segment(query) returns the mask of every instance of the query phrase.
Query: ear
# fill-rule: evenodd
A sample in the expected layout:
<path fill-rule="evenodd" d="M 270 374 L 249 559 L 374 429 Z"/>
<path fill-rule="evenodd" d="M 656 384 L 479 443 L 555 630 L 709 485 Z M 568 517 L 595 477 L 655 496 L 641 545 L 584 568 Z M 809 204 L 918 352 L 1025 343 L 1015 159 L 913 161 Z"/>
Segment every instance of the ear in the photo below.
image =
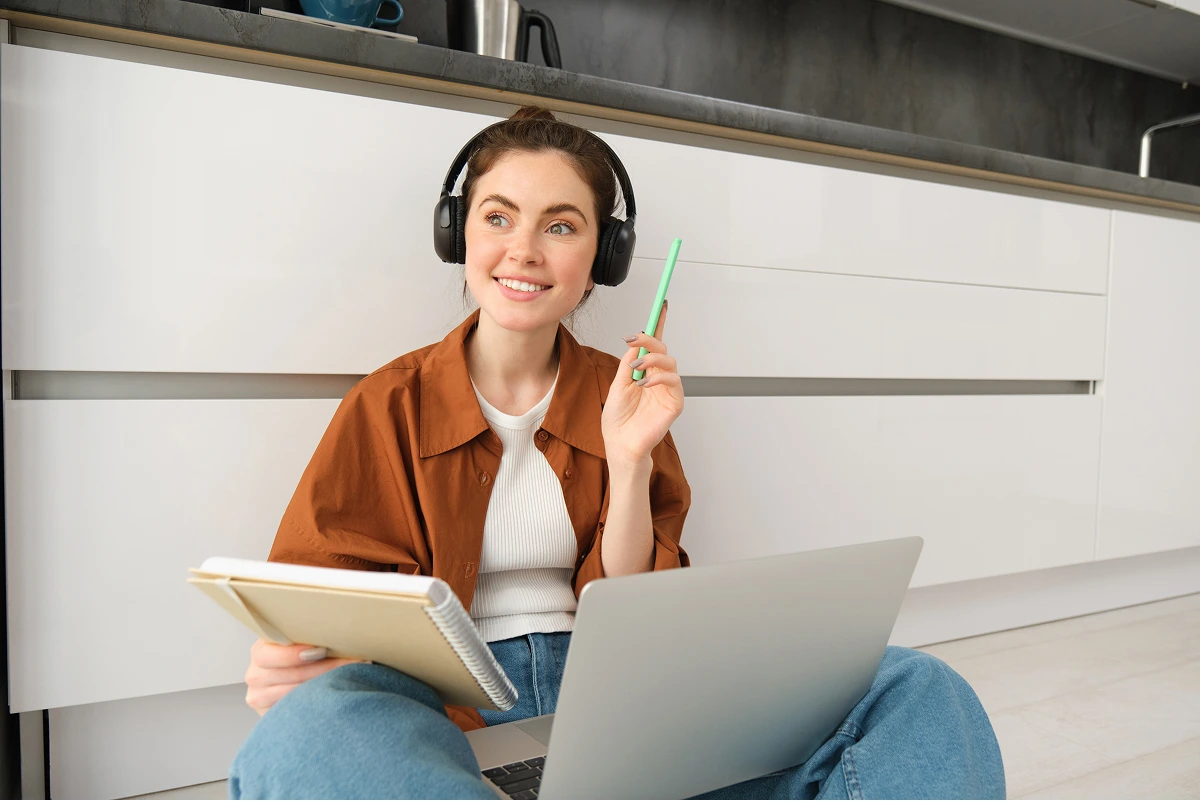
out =
<path fill-rule="evenodd" d="M 589 276 L 588 283 L 584 291 L 590 291 L 594 289 L 595 284 L 593 279 Z"/>

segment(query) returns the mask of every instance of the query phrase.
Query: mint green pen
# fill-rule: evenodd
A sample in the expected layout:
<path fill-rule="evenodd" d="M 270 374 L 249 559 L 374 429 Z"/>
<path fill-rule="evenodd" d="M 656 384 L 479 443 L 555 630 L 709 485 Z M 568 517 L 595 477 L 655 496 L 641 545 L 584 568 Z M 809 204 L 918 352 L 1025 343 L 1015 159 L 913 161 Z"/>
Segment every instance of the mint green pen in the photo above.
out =
<path fill-rule="evenodd" d="M 678 237 L 672 243 L 666 263 L 663 270 L 660 282 L 645 331 L 648 335 L 653 336 L 656 330 L 669 285 L 682 242 Z M 643 378 L 645 370 L 633 370 L 633 380 L 637 381 Z M 639 351 L 638 359 L 644 357 L 649 351 L 643 347 Z"/>

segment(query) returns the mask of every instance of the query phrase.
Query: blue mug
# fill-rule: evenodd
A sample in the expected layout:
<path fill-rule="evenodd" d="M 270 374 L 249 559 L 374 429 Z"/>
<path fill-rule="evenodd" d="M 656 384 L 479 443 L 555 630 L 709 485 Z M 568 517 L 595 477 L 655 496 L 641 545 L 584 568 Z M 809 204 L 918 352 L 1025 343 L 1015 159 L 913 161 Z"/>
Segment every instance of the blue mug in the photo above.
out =
<path fill-rule="evenodd" d="M 360 26 L 369 27 L 375 24 L 390 25 L 398 23 L 403 15 L 403 9 L 397 0 L 301 0 L 301 6 L 307 16 L 331 20 L 336 22 Z M 395 8 L 395 17 L 390 19 L 378 17 L 382 3 L 391 3 Z"/>

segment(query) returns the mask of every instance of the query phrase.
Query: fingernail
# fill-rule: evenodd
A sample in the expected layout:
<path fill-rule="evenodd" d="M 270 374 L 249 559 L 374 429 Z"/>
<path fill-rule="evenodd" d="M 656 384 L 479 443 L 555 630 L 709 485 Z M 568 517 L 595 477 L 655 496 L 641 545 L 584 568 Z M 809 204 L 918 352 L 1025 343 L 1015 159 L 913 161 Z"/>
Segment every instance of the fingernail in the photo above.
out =
<path fill-rule="evenodd" d="M 627 336 L 623 337 L 623 340 L 627 343 L 632 343 L 638 338 L 637 335 Z"/>
<path fill-rule="evenodd" d="M 644 386 L 649 379 L 648 378 L 643 378 L 640 380 L 636 382 L 639 387 Z"/>
<path fill-rule="evenodd" d="M 668 300 L 664 298 L 663 307 L 664 310 L 666 310 L 669 304 Z"/>
<path fill-rule="evenodd" d="M 639 369 L 644 363 L 644 358 L 639 358 L 631 363 L 631 367 L 635 369 Z"/>
<path fill-rule="evenodd" d="M 327 655 L 327 650 L 323 647 L 313 647 L 300 652 L 299 657 L 301 661 L 308 662 L 313 662 L 323 660 Z"/>

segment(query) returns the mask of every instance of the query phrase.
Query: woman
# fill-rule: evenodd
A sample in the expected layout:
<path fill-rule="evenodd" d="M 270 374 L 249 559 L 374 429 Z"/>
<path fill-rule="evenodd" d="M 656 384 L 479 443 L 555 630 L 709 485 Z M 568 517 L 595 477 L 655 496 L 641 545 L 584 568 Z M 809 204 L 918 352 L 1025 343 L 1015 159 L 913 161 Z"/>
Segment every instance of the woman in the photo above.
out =
<path fill-rule="evenodd" d="M 679 541 L 691 494 L 668 429 L 685 406 L 681 380 L 662 340 L 665 312 L 654 336 L 630 335 L 621 360 L 578 344 L 561 324 L 600 282 L 617 283 L 625 276 L 612 262 L 618 174 L 631 207 L 629 185 L 616 158 L 596 137 L 539 109 L 525 108 L 471 142 L 460 207 L 440 205 L 439 254 L 465 262 L 466 285 L 480 308 L 441 342 L 401 357 L 360 382 L 343 400 L 284 515 L 271 555 L 272 560 L 438 576 L 455 590 L 521 695 L 517 707 L 507 713 L 443 707 L 428 686 L 389 668 L 326 658 L 323 649 L 256 642 L 247 676 L 247 702 L 263 716 L 230 770 L 232 797 L 493 797 L 461 731 L 554 712 L 578 594 L 591 579 L 687 566 Z M 802 766 L 718 791 L 712 797 L 997 796 L 1005 794 L 999 751 L 986 716 L 970 688 L 944 664 L 917 652 L 889 648 L 872 689 L 828 742 Z M 634 383 L 634 368 L 647 373 Z"/>

